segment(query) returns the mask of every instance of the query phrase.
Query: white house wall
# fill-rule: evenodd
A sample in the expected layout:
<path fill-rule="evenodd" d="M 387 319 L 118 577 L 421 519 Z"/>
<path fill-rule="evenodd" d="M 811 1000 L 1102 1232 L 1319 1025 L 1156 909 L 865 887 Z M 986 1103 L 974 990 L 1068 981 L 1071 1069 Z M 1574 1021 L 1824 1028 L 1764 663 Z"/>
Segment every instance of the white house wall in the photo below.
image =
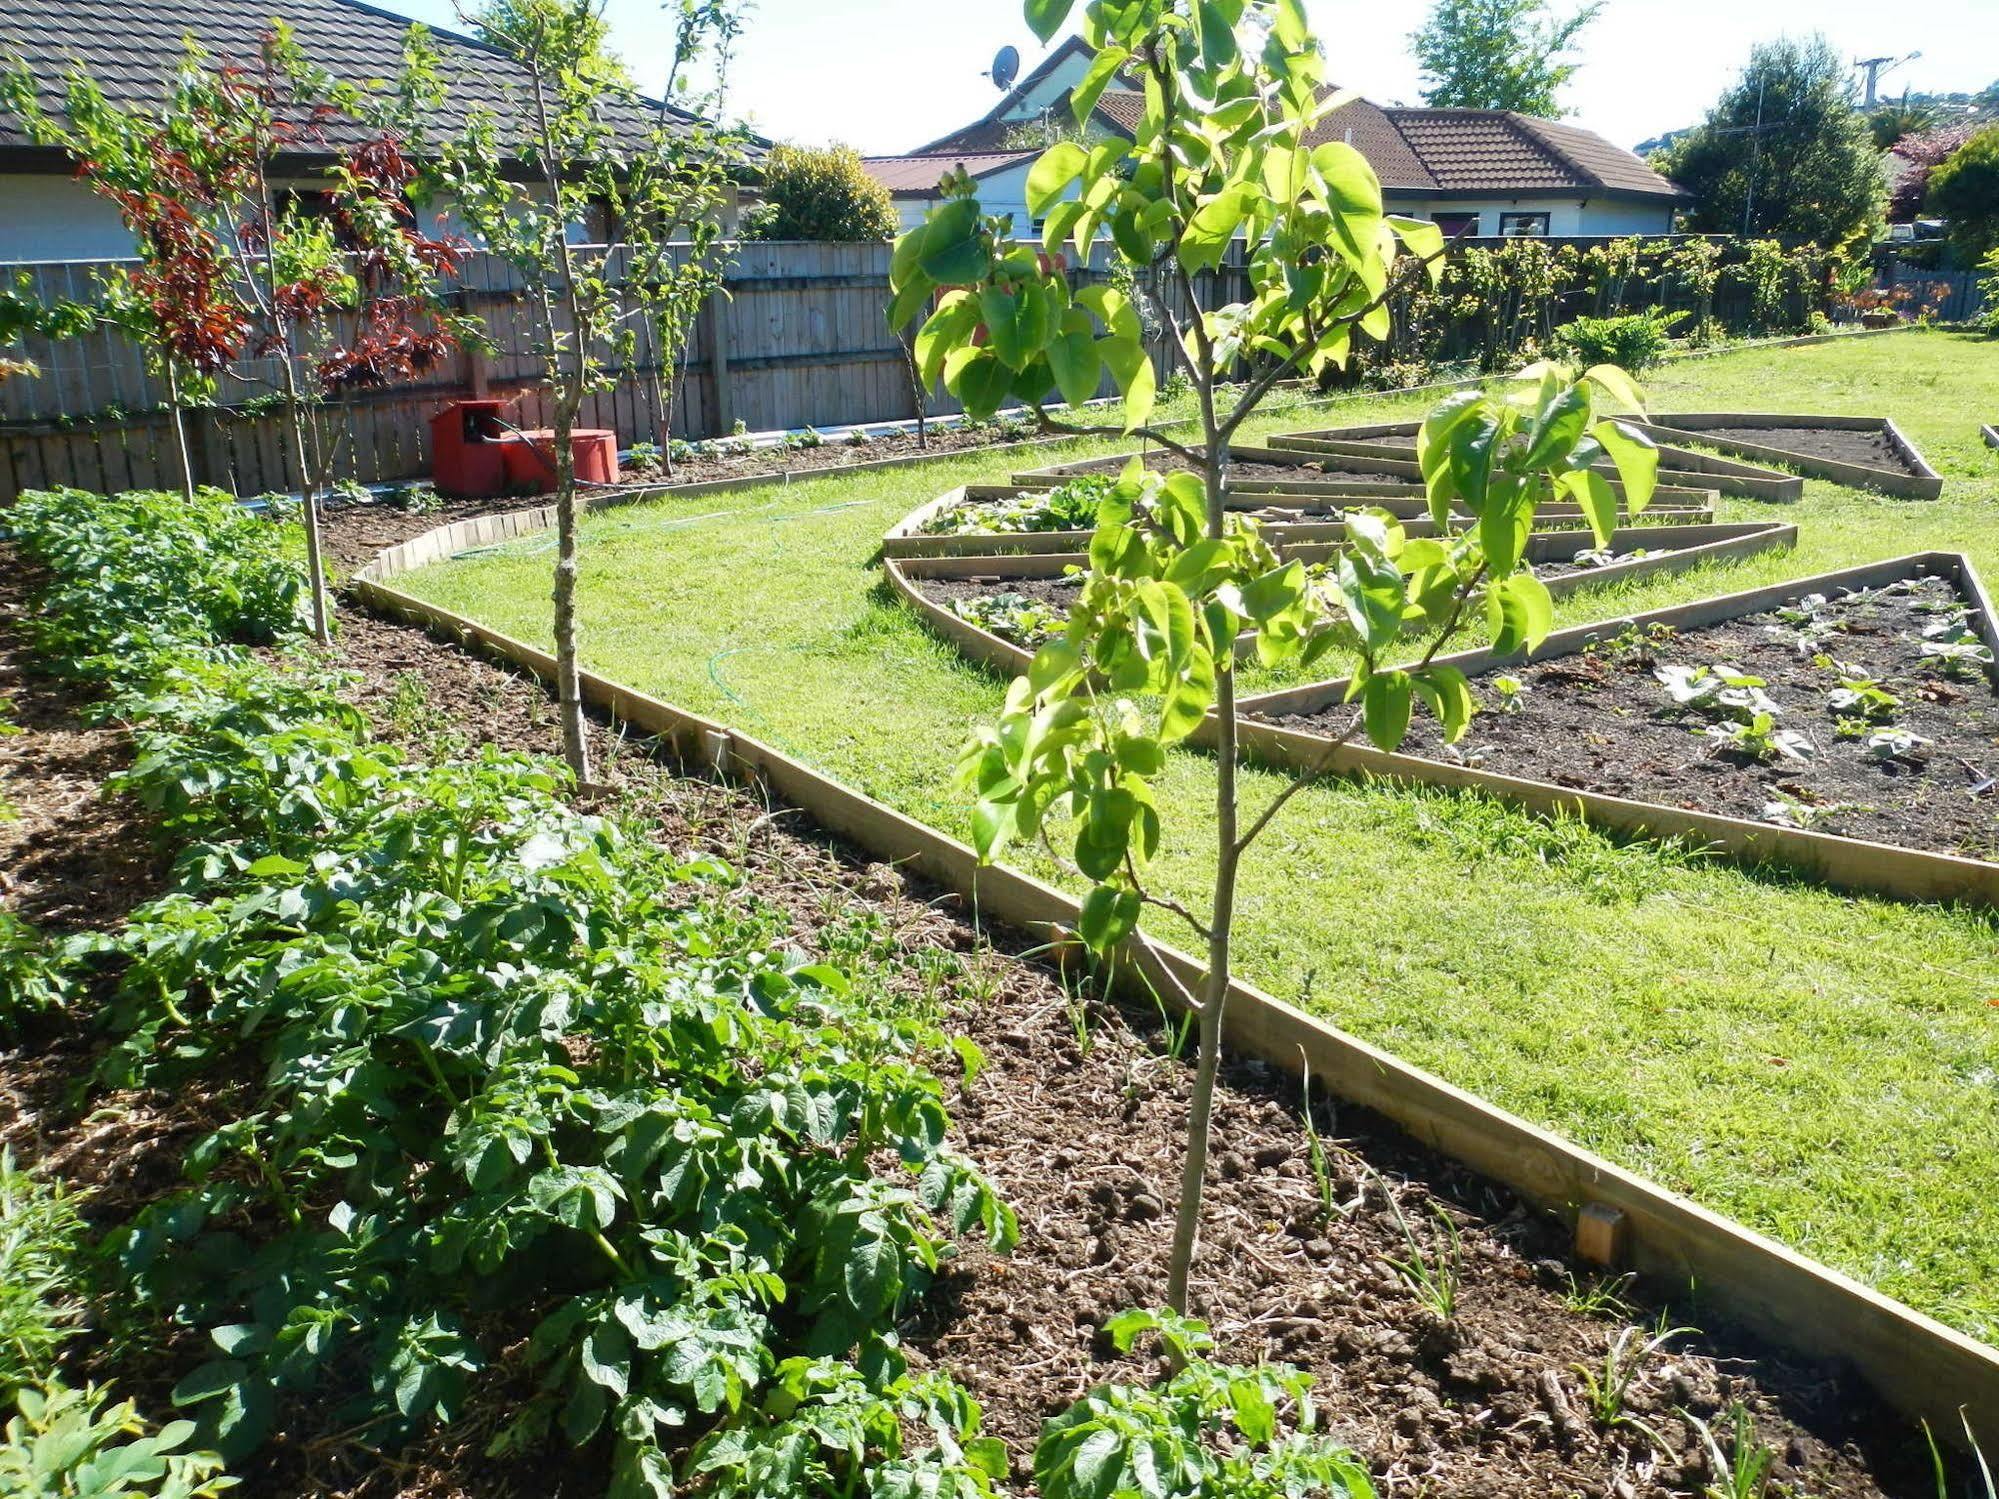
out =
<path fill-rule="evenodd" d="M 132 254 L 133 244 L 114 207 L 72 177 L 57 175 L 0 174 L 0 261 L 61 261 L 122 258 Z"/>
<path fill-rule="evenodd" d="M 1516 199 L 1425 199 L 1413 197 L 1392 197 L 1386 205 L 1390 211 L 1421 217 L 1479 213 L 1479 236 L 1499 236 L 1502 214 L 1545 213 L 1549 216 L 1549 234 L 1553 237 L 1660 235 L 1671 233 L 1674 209 L 1669 202 L 1650 203 L 1621 199 L 1599 199 L 1582 201 L 1575 198 L 1527 197 Z"/>

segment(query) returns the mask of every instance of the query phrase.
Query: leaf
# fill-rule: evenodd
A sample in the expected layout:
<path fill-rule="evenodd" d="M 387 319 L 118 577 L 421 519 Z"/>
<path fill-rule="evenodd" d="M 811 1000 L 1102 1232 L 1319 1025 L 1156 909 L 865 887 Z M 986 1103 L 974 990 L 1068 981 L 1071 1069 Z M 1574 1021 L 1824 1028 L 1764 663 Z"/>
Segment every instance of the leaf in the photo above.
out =
<path fill-rule="evenodd" d="M 1408 673 L 1401 671 L 1375 673 L 1368 678 L 1363 693 L 1363 713 L 1367 735 L 1376 747 L 1388 753 L 1398 750 L 1407 734 L 1412 708 L 1412 683 Z"/>
<path fill-rule="evenodd" d="M 1035 162 L 1026 179 L 1025 199 L 1030 215 L 1043 219 L 1084 171 L 1089 159 L 1088 153 L 1081 145 L 1063 140 L 1048 148 Z"/>
<path fill-rule="evenodd" d="M 1412 684 L 1442 728 L 1444 743 L 1455 743 L 1467 730 L 1476 710 L 1476 705 L 1464 673 L 1455 666 L 1433 664 L 1412 675 Z"/>
<path fill-rule="evenodd" d="M 1658 449 L 1648 436 L 1625 423 L 1608 420 L 1597 423 L 1591 433 L 1613 462 L 1625 487 L 1626 508 L 1631 515 L 1642 515 L 1656 493 L 1660 458 Z"/>
<path fill-rule="evenodd" d="M 1642 391 L 1626 371 L 1616 365 L 1602 364 L 1587 369 L 1583 378 L 1596 385 L 1613 399 L 1642 415 L 1646 409 Z"/>
<path fill-rule="evenodd" d="M 1088 947 L 1100 954 L 1107 954 L 1128 936 L 1136 927 L 1142 907 L 1138 892 L 1100 883 L 1092 888 L 1082 903 L 1077 933 Z"/>
<path fill-rule="evenodd" d="M 1212 196 L 1197 209 L 1190 219 L 1180 244 L 1179 259 L 1189 273 L 1218 268 L 1228 246 L 1247 216 L 1253 198 L 1251 189 L 1239 183 Z"/>
<path fill-rule="evenodd" d="M 1496 581 L 1488 587 L 1488 616 L 1493 638 L 1492 649 L 1496 655 L 1503 656 L 1537 648 L 1552 630 L 1553 605 L 1545 585 L 1528 574 L 1521 573 Z"/>
<path fill-rule="evenodd" d="M 1530 433 L 1524 464 L 1529 471 L 1540 471 L 1548 468 L 1567 456 L 1582 436 L 1588 424 L 1591 404 L 1587 388 L 1580 385 L 1570 385 L 1539 413 Z"/>
<path fill-rule="evenodd" d="M 900 1260 L 882 1219 L 875 1213 L 863 1213 L 856 1222 L 853 1238 L 842 1265 L 842 1282 L 850 1305 L 862 1316 L 873 1319 L 897 1293 L 901 1277 Z"/>
<path fill-rule="evenodd" d="M 1074 0 L 1025 0 L 1025 18 L 1030 28 L 1042 43 L 1048 43 L 1064 25 L 1073 6 Z"/>
<path fill-rule="evenodd" d="M 1593 469 L 1586 469 L 1563 476 L 1564 487 L 1574 495 L 1589 521 L 1595 541 L 1600 548 L 1610 544 L 1618 522 L 1618 498 L 1610 482 L 1600 473 Z"/>
<path fill-rule="evenodd" d="M 1094 338 L 1086 331 L 1072 331 L 1060 335 L 1048 346 L 1047 357 L 1058 388 L 1070 406 L 1080 406 L 1095 397 L 1102 378 L 1104 361 Z"/>
<path fill-rule="evenodd" d="M 946 286 L 971 284 L 982 280 L 991 268 L 991 255 L 979 234 L 978 203 L 973 199 L 953 199 L 932 212 L 924 227 L 918 262 L 923 272 L 936 282 Z"/>
<path fill-rule="evenodd" d="M 1078 125 L 1086 124 L 1102 94 L 1129 58 L 1129 52 L 1122 47 L 1108 46 L 1099 51 L 1082 79 L 1071 91 L 1071 109 Z"/>

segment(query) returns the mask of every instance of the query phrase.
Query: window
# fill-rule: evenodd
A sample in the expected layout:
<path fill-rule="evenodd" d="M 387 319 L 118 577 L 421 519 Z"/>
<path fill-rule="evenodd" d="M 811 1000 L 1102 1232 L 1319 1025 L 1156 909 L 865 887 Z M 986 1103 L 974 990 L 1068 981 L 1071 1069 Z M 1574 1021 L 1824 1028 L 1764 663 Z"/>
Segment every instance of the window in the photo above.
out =
<path fill-rule="evenodd" d="M 1435 222 L 1447 240 L 1475 237 L 1480 234 L 1480 215 L 1476 213 L 1438 213 L 1433 216 Z"/>
<path fill-rule="evenodd" d="M 1550 215 L 1545 212 L 1507 212 L 1500 215 L 1500 235 L 1504 237 L 1546 237 L 1550 231 Z"/>

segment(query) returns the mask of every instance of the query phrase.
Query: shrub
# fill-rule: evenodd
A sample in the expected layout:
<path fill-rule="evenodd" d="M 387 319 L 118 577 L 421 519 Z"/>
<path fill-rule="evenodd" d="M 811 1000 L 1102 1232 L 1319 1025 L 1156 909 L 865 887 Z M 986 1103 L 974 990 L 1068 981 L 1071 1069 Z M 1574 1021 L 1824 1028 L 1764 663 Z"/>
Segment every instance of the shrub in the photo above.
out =
<path fill-rule="evenodd" d="M 72 1289 L 72 1271 L 82 1238 L 82 1227 L 69 1194 L 18 1169 L 10 1151 L 0 1151 L 0 1400 L 16 1388 L 44 1380 L 53 1367 L 56 1351 L 73 1332 L 78 1308 Z"/>
<path fill-rule="evenodd" d="M 1563 353 L 1585 367 L 1612 364 L 1637 373 L 1656 365 L 1669 346 L 1671 329 L 1685 317 L 1684 313 L 1665 315 L 1654 309 L 1644 313 L 1608 318 L 1582 317 L 1556 331 L 1556 343 Z"/>
<path fill-rule="evenodd" d="M 889 190 L 867 173 L 859 153 L 845 145 L 821 148 L 781 145 L 774 147 L 764 162 L 764 200 L 745 215 L 744 239 L 856 242 L 883 241 L 896 235 L 900 223 Z"/>
<path fill-rule="evenodd" d="M 1948 221 L 1951 241 L 1967 259 L 1974 262 L 1999 246 L 1999 125 L 1990 126 L 1976 133 L 1931 173 L 1927 200 L 1930 212 Z"/>

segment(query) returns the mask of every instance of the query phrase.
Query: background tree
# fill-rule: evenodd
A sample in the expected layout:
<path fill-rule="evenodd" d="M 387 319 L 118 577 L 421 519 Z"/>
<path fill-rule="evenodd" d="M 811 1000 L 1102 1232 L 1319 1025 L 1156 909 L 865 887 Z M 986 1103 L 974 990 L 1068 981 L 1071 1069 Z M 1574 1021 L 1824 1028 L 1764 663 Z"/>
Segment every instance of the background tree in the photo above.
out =
<path fill-rule="evenodd" d="M 1967 262 L 1976 262 L 1999 245 L 1999 124 L 1980 130 L 1933 170 L 1929 178 L 1927 203 L 1930 213 L 1947 221 L 1951 242 Z"/>
<path fill-rule="evenodd" d="M 637 102 L 633 86 L 606 46 L 606 29 L 596 0 L 505 0 L 473 19 L 483 35 L 522 66 L 524 95 L 504 123 L 490 111 L 477 111 L 444 157 L 443 175 L 463 219 L 486 249 L 517 270 L 549 399 L 557 542 L 553 592 L 559 714 L 566 758 L 579 779 L 589 779 L 589 759 L 581 699 L 576 588 L 579 570 L 578 504 L 572 437 L 584 399 L 613 385 L 635 363 L 640 329 L 683 314 L 689 280 L 668 273 L 684 243 L 673 238 L 690 208 L 716 179 L 713 161 L 691 158 L 681 119 L 663 113 L 641 138 L 618 132 L 605 114 L 612 101 Z M 581 244 L 573 231 L 601 212 L 616 238 L 611 243 Z M 737 148 L 732 137 L 700 134 L 707 150 L 727 155 Z M 714 23 L 698 18 L 684 46 Z"/>
<path fill-rule="evenodd" d="M 857 150 L 840 144 L 822 148 L 782 144 L 773 148 L 762 163 L 762 201 L 745 216 L 745 239 L 846 242 L 881 242 L 896 236 L 900 222 L 888 189 L 868 173 Z"/>
<path fill-rule="evenodd" d="M 1666 155 L 1661 170 L 1696 196 L 1685 226 L 1696 231 L 1807 239 L 1829 247 L 1850 247 L 1868 240 L 1881 222 L 1886 193 L 1882 163 L 1864 118 L 1852 103 L 1849 67 L 1821 35 L 1804 41 L 1782 40 L 1756 46 L 1740 79 L 1725 92 L 1703 122 L 1680 139 Z"/>
<path fill-rule="evenodd" d="M 1867 116 L 1871 136 L 1877 149 L 1885 151 L 1912 135 L 1917 135 L 1932 129 L 1942 122 L 1942 117 L 1935 106 L 1914 101 L 1912 97 L 1905 95 L 1902 99 L 1883 104 Z"/>
<path fill-rule="evenodd" d="M 88 71 L 76 65 L 65 79 L 63 119 L 43 111 L 34 81 L 23 66 L 0 80 L 0 94 L 37 144 L 59 148 L 76 161 L 83 182 L 114 206 L 134 243 L 137 265 L 98 277 L 97 316 L 139 345 L 149 370 L 164 388 L 184 497 L 192 500 L 195 485 L 184 412 L 214 395 L 216 378 L 243 353 L 251 331 L 250 313 L 235 282 L 233 257 L 217 222 L 224 204 L 222 182 L 198 119 L 204 57 L 191 50 L 184 67 L 153 110 L 125 110 L 112 105 Z"/>
<path fill-rule="evenodd" d="M 1584 505 L 1601 537 L 1617 522 L 1618 499 L 1599 464 L 1616 460 L 1635 511 L 1648 503 L 1658 456 L 1635 432 L 1595 417 L 1593 383 L 1547 367 L 1503 400 L 1475 392 L 1453 397 L 1423 424 L 1419 451 L 1439 537 L 1414 541 L 1380 517 L 1356 517 L 1345 553 L 1316 581 L 1227 506 L 1232 443 L 1279 380 L 1346 362 L 1355 339 L 1387 337 L 1390 299 L 1410 278 L 1441 273 L 1444 242 L 1434 223 L 1384 215 L 1379 180 L 1350 144 L 1307 144 L 1331 103 L 1322 99 L 1324 58 L 1296 0 L 1091 0 L 1082 33 L 1099 55 L 1071 100 L 1079 121 L 1120 66 L 1145 73 L 1146 112 L 1133 141 L 1054 145 L 1029 171 L 1028 210 L 1046 222 L 1041 246 L 1011 244 L 1011 220 L 986 216 L 962 173 L 946 181 L 947 200 L 896 245 L 889 324 L 899 328 L 936 299 L 916 342 L 926 379 L 940 376 L 976 418 L 1014 397 L 1031 403 L 1050 431 L 1140 434 L 1185 466 L 1163 474 L 1134 459 L 1101 509 L 1082 589 L 1063 636 L 1042 649 L 962 756 L 978 852 L 989 859 L 1015 841 L 1040 843 L 1087 884 L 1079 936 L 1102 954 L 1136 939 L 1145 912 L 1185 924 L 1205 947 L 1205 972 L 1178 996 L 1198 1021 L 1199 1047 L 1166 1298 L 1176 1312 L 1188 1308 L 1228 990 L 1238 872 L 1245 855 L 1307 777 L 1250 810 L 1240 802 L 1235 669 L 1239 639 L 1253 631 L 1258 661 L 1309 667 L 1344 649 L 1354 659 L 1353 734 L 1394 749 L 1420 703 L 1457 739 L 1473 711 L 1466 679 L 1437 655 L 1481 611 L 1502 652 L 1538 643 L 1553 621 L 1547 590 L 1521 564 L 1537 506 L 1558 494 Z M 1212 887 L 1198 912 L 1147 883 L 1165 833 L 1154 787 L 1169 750 L 1203 730 L 1216 755 Z M 1172 281 L 1179 310 L 1160 308 L 1171 353 L 1192 384 L 1200 437 L 1151 425 L 1157 383 L 1137 309 L 1110 286 L 1070 288 L 1063 246 L 1084 260 L 1104 226 L 1130 261 Z M 1054 421 L 1046 407 L 1056 393 L 1073 405 L 1092 395 L 1107 368 L 1123 393 L 1122 428 Z M 1218 306 L 1204 282 L 1238 238 L 1246 245 L 1247 300 Z M 1027 20 L 1045 42 L 1066 24 L 1075 0 L 1026 0 Z M 1400 666 L 1412 629 L 1431 636 L 1419 659 Z M 1607 369 L 1595 381 L 1637 403 L 1623 375 Z"/>
<path fill-rule="evenodd" d="M 1562 58 L 1602 9 L 1602 0 L 1593 0 L 1565 19 L 1550 14 L 1547 0 L 1436 0 L 1422 28 L 1411 35 L 1411 47 L 1424 72 L 1424 99 L 1430 106 L 1507 110 L 1554 119 L 1567 112 L 1557 102 L 1558 92 L 1580 65 Z"/>

